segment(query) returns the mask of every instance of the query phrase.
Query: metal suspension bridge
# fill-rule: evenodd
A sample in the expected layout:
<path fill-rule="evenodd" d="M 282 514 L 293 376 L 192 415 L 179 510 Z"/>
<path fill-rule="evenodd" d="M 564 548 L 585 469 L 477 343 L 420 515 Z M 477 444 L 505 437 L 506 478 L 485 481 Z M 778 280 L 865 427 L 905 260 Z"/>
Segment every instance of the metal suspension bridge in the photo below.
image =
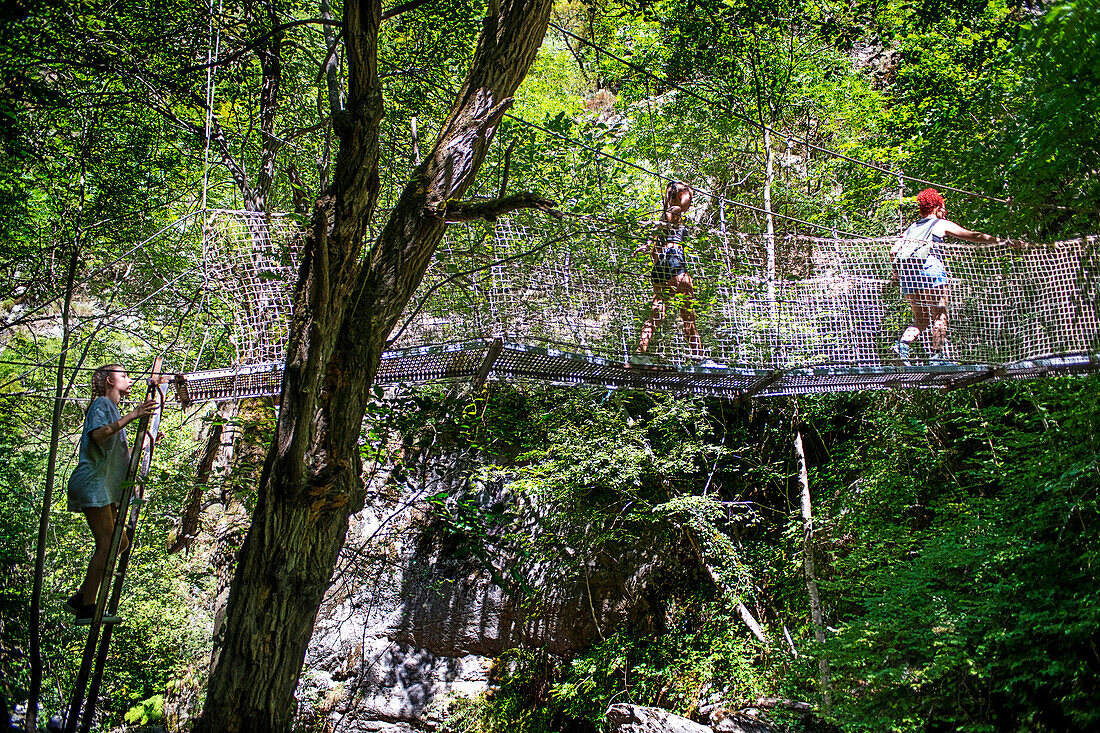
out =
<path fill-rule="evenodd" d="M 403 322 L 393 334 L 376 380 L 381 383 L 421 383 L 442 380 L 515 380 L 739 397 L 893 388 L 956 387 L 987 380 L 1031 379 L 1053 374 L 1090 372 L 1100 368 L 1097 238 L 1088 237 L 1019 249 L 1001 245 L 941 244 L 950 273 L 949 320 L 951 364 L 898 363 L 889 348 L 910 318 L 908 307 L 890 278 L 889 239 L 773 237 L 700 229 L 688 230 L 686 251 L 696 293 L 692 305 L 702 344 L 702 355 L 685 342 L 672 301 L 646 367 L 628 364 L 650 307 L 649 258 L 630 255 L 636 244 L 655 233 L 651 224 L 633 228 L 588 218 L 551 219 L 525 215 L 500 220 L 492 225 L 455 232 L 440 249 Z M 184 373 L 176 380 L 182 402 L 277 394 L 301 233 L 292 218 L 219 211 L 208 222 L 216 246 L 207 246 L 206 274 L 225 303 L 235 303 L 233 328 L 237 362 L 225 368 Z"/>

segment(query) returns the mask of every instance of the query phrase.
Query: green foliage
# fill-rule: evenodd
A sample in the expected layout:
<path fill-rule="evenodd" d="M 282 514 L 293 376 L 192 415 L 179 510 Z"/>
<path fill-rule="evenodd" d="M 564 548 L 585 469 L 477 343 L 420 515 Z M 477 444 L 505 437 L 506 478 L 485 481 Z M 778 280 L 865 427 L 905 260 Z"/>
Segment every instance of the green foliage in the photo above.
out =
<path fill-rule="evenodd" d="M 695 598 L 683 606 L 671 608 L 667 628 L 658 636 L 619 631 L 572 660 L 567 673 L 550 690 L 555 702 L 568 716 L 603 724 L 605 711 L 613 702 L 662 707 L 681 714 L 692 714 L 707 694 L 717 689 L 727 701 L 750 701 L 764 695 L 771 685 L 761 676 L 757 649 L 742 636 L 729 633 L 739 620 L 722 610 L 722 605 Z"/>
<path fill-rule="evenodd" d="M 496 660 L 490 673 L 493 690 L 482 696 L 452 701 L 442 728 L 447 733 L 491 733 L 508 730 L 520 733 L 547 733 L 560 729 L 561 715 L 544 706 L 555 671 L 555 664 L 546 653 L 523 649 L 512 649 L 506 651 Z"/>
<path fill-rule="evenodd" d="M 728 630 L 737 621 L 723 612 L 720 605 L 698 597 L 670 610 L 669 627 L 659 634 L 620 630 L 568 661 L 530 650 L 515 649 L 505 652 L 495 663 L 491 691 L 482 697 L 453 702 L 444 729 L 456 733 L 488 733 L 513 729 L 527 733 L 543 733 L 583 722 L 605 731 L 605 711 L 612 702 L 659 706 L 690 715 L 705 695 L 716 691 L 728 700 L 753 701 L 771 688 L 757 669 L 758 649 Z"/>
<path fill-rule="evenodd" d="M 511 715 L 528 730 L 556 730 L 568 719 L 598 725 L 611 700 L 658 705 L 689 715 L 708 695 L 746 706 L 760 697 L 817 698 L 817 658 L 831 662 L 835 707 L 821 713 L 841 730 L 923 730 L 932 727 L 963 730 L 1086 729 L 1095 724 L 1098 613 L 1092 600 L 1100 542 L 1095 530 L 1100 509 L 1100 381 L 1090 378 L 977 388 L 966 392 L 833 395 L 798 399 L 817 520 L 815 560 L 829 633 L 825 645 L 813 643 L 802 563 L 802 528 L 790 444 L 790 405 L 765 402 L 744 413 L 705 403 L 626 393 L 550 395 L 524 389 L 522 400 L 493 398 L 510 406 L 512 431 L 538 433 L 542 447 L 518 454 L 505 472 L 512 487 L 538 496 L 548 535 L 527 548 L 524 562 L 551 563 L 559 573 L 581 573 L 579 561 L 672 528 L 685 556 L 674 577 L 654 579 L 660 598 L 647 623 L 607 630 L 605 639 L 571 657 L 555 658 L 518 650 L 505 655 L 492 695 L 455 707 L 451 730 L 502 731 Z M 700 566 L 687 534 L 698 537 L 701 553 L 776 637 L 785 625 L 800 653 L 799 659 L 759 645 Z M 459 501 L 450 505 L 456 528 L 493 548 L 501 537 Z"/>
<path fill-rule="evenodd" d="M 508 459 L 473 482 L 506 480 L 510 492 L 524 492 L 538 504 L 540 533 L 534 537 L 510 526 L 515 520 L 509 511 L 484 503 L 484 496 L 440 494 L 429 499 L 437 524 L 451 535 L 451 554 L 475 557 L 508 592 L 523 596 L 525 608 L 535 609 L 562 584 L 584 583 L 592 559 L 636 554 L 636 545 L 672 534 L 668 549 L 685 542 L 681 530 L 698 535 L 705 555 L 728 579 L 728 585 L 749 601 L 756 596 L 749 563 L 762 555 L 750 553 L 730 532 L 756 532 L 748 506 L 732 511 L 724 502 L 736 495 L 741 481 L 731 466 L 743 463 L 750 481 L 759 475 L 759 462 L 728 449 L 738 443 L 718 437 L 728 430 L 745 439 L 740 413 L 701 401 L 634 393 L 584 393 L 496 387 L 478 412 L 487 425 L 507 416 L 494 445 L 519 445 L 538 435 L 534 450 L 497 452 L 494 457 Z M 689 712 L 710 692 L 748 701 L 762 694 L 779 694 L 784 685 L 760 648 L 746 634 L 728 599 L 717 595 L 693 552 L 685 545 L 683 561 L 654 583 L 661 589 L 647 615 L 636 626 L 608 630 L 606 640 L 572 657 L 553 657 L 523 649 L 509 650 L 498 662 L 494 690 L 484 698 L 456 703 L 447 724 L 452 731 L 497 731 L 519 724 L 524 730 L 560 730 L 567 720 L 599 723 L 610 699 L 669 706 Z M 538 568 L 547 585 L 530 589 L 518 582 L 528 568 Z M 503 555 L 518 560 L 507 572 L 493 568 Z M 459 421 L 452 427 L 468 437 L 470 426 Z M 426 400 L 418 413 L 421 418 L 434 412 Z M 709 482 L 710 495 L 697 494 Z"/>
<path fill-rule="evenodd" d="M 1014 97 L 1026 101 L 997 142 L 1005 146 L 1006 175 L 1017 184 L 1012 191 L 1023 203 L 1041 206 L 1054 200 L 1071 209 L 1057 213 L 1049 212 L 1036 236 L 1070 234 L 1081 228 L 1094 229 L 1098 222 L 1096 211 L 1100 196 L 1100 184 L 1095 173 L 1100 163 L 1094 141 L 1100 133 L 1100 104 L 1094 91 L 1100 84 L 1100 5 L 1094 0 L 1077 0 L 1073 2 L 1055 3 L 1024 32 L 1014 55 L 1024 67 Z"/>
<path fill-rule="evenodd" d="M 499 660 L 493 695 L 455 708 L 453 730 L 551 730 L 571 720 L 598 721 L 608 701 L 626 699 L 691 712 L 708 689 L 745 704 L 764 694 L 816 699 L 816 655 L 831 659 L 837 691 L 832 720 L 840 729 L 1066 729 L 1096 726 L 1097 614 L 1097 381 L 1084 379 L 936 394 L 838 395 L 799 400 L 819 530 L 815 554 L 831 634 L 823 648 L 813 644 L 802 571 L 802 528 L 790 449 L 791 406 L 776 399 L 743 406 L 623 392 L 548 391 L 492 386 L 456 402 L 439 387 L 369 406 L 361 454 L 373 471 L 389 465 L 396 435 L 432 435 L 435 447 L 481 463 L 468 492 L 428 496 L 430 514 L 450 555 L 483 564 L 501 587 L 539 599 L 516 568 L 498 568 L 497 549 L 577 581 L 589 561 L 661 534 L 691 572 L 662 580 L 649 625 L 607 630 L 607 639 L 569 660 L 513 649 Z M 888 0 L 841 5 L 787 0 L 615 0 L 557 4 L 555 21 L 664 81 L 552 31 L 489 152 L 474 193 L 494 196 L 508 174 L 510 193 L 527 188 L 559 199 L 563 209 L 631 223 L 654 216 L 664 183 L 633 165 L 682 178 L 749 206 L 762 207 L 768 153 L 778 170 L 772 184 L 773 210 L 816 223 L 875 234 L 897 229 L 896 178 L 830 155 L 829 150 L 1015 203 L 950 194 L 951 209 L 966 226 L 1044 239 L 1097 230 L 1100 12 L 1097 0 L 1057 1 L 1040 14 L 1009 0 Z M 156 283 L 184 268 L 201 243 L 181 236 L 122 263 L 114 260 L 198 201 L 204 164 L 206 5 L 157 3 L 23 3 L 5 32 L 0 81 L 0 309 L 4 317 L 58 289 L 67 248 L 81 248 L 78 337 L 88 345 L 83 366 L 168 349 L 181 365 L 195 357 L 171 339 L 180 314 L 153 300 L 125 327 L 101 329 L 111 300 L 135 294 L 129 280 Z M 209 203 L 234 208 L 269 175 L 268 209 L 292 208 L 287 169 L 294 163 L 312 195 L 325 188 L 335 144 L 320 61 L 331 43 L 319 26 L 300 24 L 279 31 L 280 83 L 269 132 L 260 132 L 262 59 L 275 23 L 315 17 L 314 5 L 279 0 L 268 17 L 253 4 L 225 5 L 213 111 L 226 147 L 214 150 Z M 186 601 L 210 592 L 211 574 L 199 563 L 164 555 L 161 542 L 190 492 L 190 431 L 182 421 L 167 427 L 153 476 L 157 487 L 135 552 L 107 691 L 119 714 L 135 701 L 144 715 L 170 680 L 206 648 L 204 618 L 185 614 Z M 385 94 L 383 208 L 414 167 L 410 121 L 417 118 L 421 148 L 441 126 L 470 55 L 486 3 L 431 1 L 384 23 L 379 52 Z M 26 683 L 26 611 L 44 465 L 49 379 L 0 364 L 0 657 L 4 697 L 19 700 Z M 57 504 L 70 468 L 81 407 L 67 404 L 48 561 L 45 658 L 64 683 L 82 639 L 57 607 L 86 562 L 87 528 Z M 756 647 L 698 564 L 706 562 L 775 636 L 786 626 L 802 656 Z M 58 355 L 57 335 L 31 323 L 1 332 L 4 359 L 45 364 Z M 516 532 L 510 505 L 482 501 L 490 487 L 508 484 L 546 509 L 537 537 Z M 699 197 L 692 213 L 746 232 L 763 230 L 763 217 Z M 228 478 L 246 504 L 264 455 L 255 449 Z M 228 364 L 232 345 L 215 338 L 204 353 L 210 364 Z M 252 179 L 237 182 L 220 156 L 232 157 Z M 486 228 L 463 230 L 472 250 L 484 243 Z M 706 284 L 699 283 L 700 323 L 706 323 Z M 268 422 L 246 436 L 263 447 Z M 758 123 L 776 130 L 766 145 Z"/>
<path fill-rule="evenodd" d="M 124 716 L 124 721 L 130 725 L 147 725 L 165 721 L 164 695 L 156 695 L 133 706 Z"/>
<path fill-rule="evenodd" d="M 855 491 L 837 494 L 828 512 L 837 518 L 827 529 L 839 542 L 825 596 L 835 599 L 839 630 L 826 650 L 841 685 L 850 691 L 838 704 L 837 720 L 857 729 L 923 730 L 929 720 L 966 730 L 1092 727 L 1097 717 L 1086 701 L 1097 692 L 1095 645 L 1099 619 L 1090 599 L 1100 541 L 1095 531 L 1100 481 L 1100 436 L 1096 434 L 1098 383 L 1091 379 L 1033 386 L 988 388 L 965 400 L 920 395 L 910 406 L 899 400 L 867 415 L 873 419 L 836 451 L 848 468 L 834 479 L 850 483 Z M 819 487 L 824 474 L 810 480 Z"/>

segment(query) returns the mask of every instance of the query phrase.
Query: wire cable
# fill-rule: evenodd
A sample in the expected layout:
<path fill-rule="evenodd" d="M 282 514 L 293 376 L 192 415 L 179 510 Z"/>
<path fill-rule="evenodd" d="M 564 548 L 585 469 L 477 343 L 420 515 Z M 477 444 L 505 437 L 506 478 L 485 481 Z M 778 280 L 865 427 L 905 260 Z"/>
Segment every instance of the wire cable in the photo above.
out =
<path fill-rule="evenodd" d="M 603 151 L 534 123 L 506 112 L 504 116 L 580 147 L 628 166 L 648 175 L 654 176 L 667 182 L 677 180 L 607 152 Z M 857 234 L 826 225 L 814 223 L 772 211 L 773 216 L 814 228 L 847 236 L 862 239 L 867 238 L 863 235 Z M 693 191 L 757 213 L 768 214 L 766 210 L 728 198 L 702 187 L 698 187 L 692 184 Z"/>
<path fill-rule="evenodd" d="M 216 66 L 214 62 L 220 54 L 220 33 L 221 27 L 219 23 L 215 31 L 215 18 L 213 0 L 209 0 L 208 6 L 210 14 L 209 31 L 214 38 L 213 49 L 208 47 L 207 51 L 206 90 L 206 106 L 205 137 L 202 184 L 201 209 L 206 210 L 209 179 L 209 162 L 213 116 L 214 90 L 214 78 L 216 71 Z M 220 0 L 218 6 L 218 14 L 220 17 L 222 10 L 222 4 Z"/>
<path fill-rule="evenodd" d="M 1093 211 L 1089 209 L 1049 204 L 1016 204 L 1010 199 L 1004 199 L 908 175 L 901 171 L 889 169 L 877 164 L 855 158 L 819 145 L 814 144 L 803 138 L 784 133 L 734 110 L 723 100 L 709 99 L 666 78 L 660 76 L 611 52 L 595 43 L 571 32 L 551 22 L 551 27 L 563 34 L 595 49 L 597 53 L 601 53 L 650 79 L 655 80 L 709 105 L 719 104 L 733 117 L 762 130 L 797 142 L 809 148 L 840 159 L 881 172 L 890 176 L 897 176 L 919 184 L 936 187 L 940 189 L 1009 206 L 1023 206 L 1031 208 L 1076 211 Z"/>
<path fill-rule="evenodd" d="M 503 116 L 567 142 L 575 147 L 579 147 L 632 168 L 649 176 L 653 176 L 666 182 L 678 180 L 589 145 L 508 112 L 504 112 Z M 864 239 L 864 235 L 849 232 L 830 226 L 818 224 L 782 214 L 772 211 L 773 216 L 824 231 Z M 707 189 L 692 185 L 693 191 L 747 210 L 767 215 L 766 210 L 728 198 Z M 432 81 L 425 81 L 428 85 L 449 94 L 454 94 L 454 91 Z"/>
<path fill-rule="evenodd" d="M 158 288 L 150 293 L 143 299 L 132 304 L 116 312 L 109 317 L 105 315 L 101 316 L 102 320 L 101 325 L 95 329 L 89 338 L 106 326 L 113 325 L 136 309 L 148 302 L 161 292 L 167 290 L 186 275 L 190 274 L 194 270 L 185 270 L 174 278 L 166 282 Z M 0 385 L 0 390 L 27 377 L 36 369 L 45 368 L 52 365 L 55 359 L 60 358 L 60 352 L 43 363 L 36 365 L 32 368 Z M 84 344 L 87 339 L 81 339 L 73 342 L 66 351 L 66 353 L 79 345 Z"/>
<path fill-rule="evenodd" d="M 102 270 L 113 266 L 144 247 L 165 232 L 202 212 L 196 211 L 187 214 L 166 225 L 122 254 L 101 267 Z M 63 291 L 55 293 L 44 300 L 36 307 L 29 309 L 18 318 L 0 327 L 0 331 L 20 325 L 30 316 L 42 310 L 63 295 Z M 85 285 L 92 281 L 93 275 L 90 275 L 74 283 L 74 289 Z"/>

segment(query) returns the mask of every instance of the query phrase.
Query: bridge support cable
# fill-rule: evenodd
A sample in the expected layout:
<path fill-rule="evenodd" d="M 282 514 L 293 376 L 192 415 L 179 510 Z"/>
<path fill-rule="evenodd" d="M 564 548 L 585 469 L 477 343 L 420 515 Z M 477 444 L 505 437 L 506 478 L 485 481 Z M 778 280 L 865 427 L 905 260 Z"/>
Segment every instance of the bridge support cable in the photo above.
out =
<path fill-rule="evenodd" d="M 158 405 L 153 414 L 139 418 L 138 428 L 134 435 L 130 461 L 119 506 L 105 569 L 98 592 L 93 616 L 65 721 L 65 733 L 86 732 L 91 728 L 114 625 L 103 625 L 103 615 L 117 613 L 119 603 L 141 509 L 144 503 L 144 491 L 164 405 L 167 395 L 167 381 L 161 378 L 162 357 L 157 357 L 152 368 L 145 399 L 157 399 Z M 119 552 L 124 530 L 130 541 L 125 551 Z"/>

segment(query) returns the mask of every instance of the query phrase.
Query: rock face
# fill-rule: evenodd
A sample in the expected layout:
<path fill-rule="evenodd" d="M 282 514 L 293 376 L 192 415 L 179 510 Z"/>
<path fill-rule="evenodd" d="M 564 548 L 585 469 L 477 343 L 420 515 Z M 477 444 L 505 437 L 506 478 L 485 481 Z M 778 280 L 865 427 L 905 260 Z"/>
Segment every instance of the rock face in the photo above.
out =
<path fill-rule="evenodd" d="M 380 500 L 363 511 L 350 529 L 346 549 L 317 622 L 297 694 L 302 722 L 320 728 L 327 720 L 344 732 L 431 730 L 442 724 L 449 699 L 477 694 L 487 689 L 494 661 L 505 650 L 521 646 L 560 655 L 584 648 L 622 623 L 645 624 L 652 605 L 647 595 L 647 582 L 659 567 L 656 557 L 670 563 L 669 536 L 654 537 L 649 546 L 617 546 L 595 558 L 583 558 L 559 539 L 567 534 L 562 527 L 550 527 L 541 508 L 510 490 L 506 479 L 472 480 L 477 468 L 466 454 L 421 453 L 408 461 L 401 471 L 375 484 Z M 483 517 L 504 517 L 501 522 L 476 524 Z"/>
<path fill-rule="evenodd" d="M 623 704 L 614 704 L 606 711 L 610 733 L 713 733 L 711 728 L 692 721 L 659 708 L 645 707 Z"/>
<path fill-rule="evenodd" d="M 610 733 L 778 733 L 778 729 L 774 726 L 746 715 L 734 713 L 723 713 L 713 718 L 711 726 L 701 724 L 659 708 L 637 706 L 626 704 L 614 704 L 607 711 L 607 719 Z"/>
<path fill-rule="evenodd" d="M 781 729 L 775 725 L 748 714 L 742 713 L 724 712 L 717 715 L 711 714 L 712 729 L 715 733 L 779 733 Z"/>

